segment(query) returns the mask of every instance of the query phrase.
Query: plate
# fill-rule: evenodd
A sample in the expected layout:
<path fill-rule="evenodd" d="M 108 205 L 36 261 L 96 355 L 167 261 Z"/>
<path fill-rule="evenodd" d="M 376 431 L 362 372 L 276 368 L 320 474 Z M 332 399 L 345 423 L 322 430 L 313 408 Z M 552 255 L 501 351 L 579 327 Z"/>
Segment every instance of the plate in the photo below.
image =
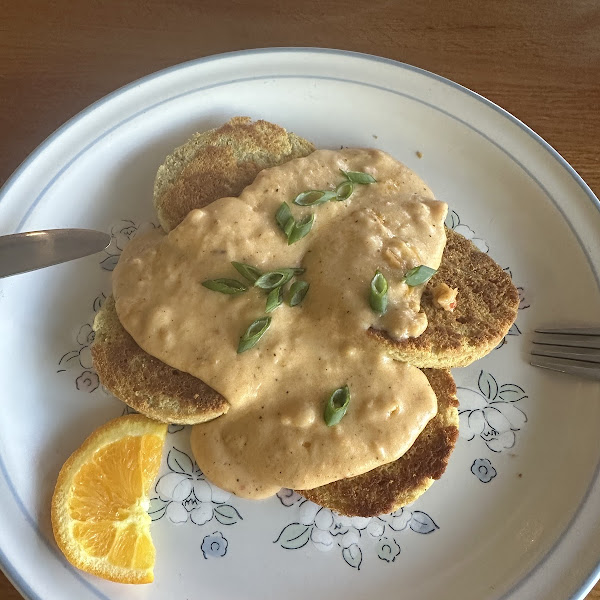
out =
<path fill-rule="evenodd" d="M 515 118 L 468 89 L 417 68 L 373 56 L 318 49 L 271 49 L 220 55 L 176 66 L 131 84 L 95 104 L 64 125 L 26 161 L 4 187 L 0 199 L 0 233 L 56 227 L 87 227 L 110 231 L 113 239 L 107 252 L 45 270 L 2 280 L 0 287 L 3 417 L 0 423 L 0 559 L 7 573 L 26 597 L 97 599 L 188 597 L 248 598 L 397 598 L 427 600 L 441 597 L 468 600 L 582 598 L 599 575 L 600 543 L 600 435 L 600 388 L 598 384 L 532 368 L 527 361 L 531 330 L 540 325 L 587 324 L 597 321 L 600 301 L 600 203 L 571 167 L 545 142 Z M 49 501 L 60 465 L 94 428 L 123 412 L 123 404 L 103 391 L 89 359 L 93 316 L 110 290 L 110 273 L 125 242 L 154 219 L 151 199 L 154 174 L 163 157 L 195 131 L 217 126 L 235 114 L 274 121 L 324 147 L 373 146 L 389 152 L 424 177 L 437 196 L 450 204 L 448 225 L 472 240 L 510 273 L 522 296 L 517 322 L 496 350 L 470 367 L 454 370 L 461 404 L 461 436 L 445 476 L 414 504 L 391 515 L 370 519 L 344 519 L 286 492 L 259 503 L 231 497 L 208 483 L 192 461 L 186 429 L 171 427 L 151 507 L 157 556 L 154 584 L 133 589 L 88 576 L 71 567 L 55 547 L 49 521 Z"/>

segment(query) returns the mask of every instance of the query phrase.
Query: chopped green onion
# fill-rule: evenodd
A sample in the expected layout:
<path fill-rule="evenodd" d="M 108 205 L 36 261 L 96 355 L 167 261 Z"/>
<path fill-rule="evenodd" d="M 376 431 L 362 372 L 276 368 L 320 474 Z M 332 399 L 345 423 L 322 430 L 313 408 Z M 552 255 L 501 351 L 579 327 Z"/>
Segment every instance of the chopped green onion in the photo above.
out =
<path fill-rule="evenodd" d="M 290 217 L 283 228 L 285 235 L 289 238 L 290 234 L 294 228 L 296 224 L 296 222 L 293 216 L 290 216 Z"/>
<path fill-rule="evenodd" d="M 387 309 L 387 302 L 388 282 L 381 272 L 377 270 L 370 284 L 370 295 L 369 300 L 372 310 L 380 314 L 384 314 Z"/>
<path fill-rule="evenodd" d="M 290 218 L 294 219 L 293 218 L 289 205 L 285 202 L 283 202 L 277 211 L 275 217 L 277 223 L 282 230 L 285 231 L 286 224 L 287 224 Z"/>
<path fill-rule="evenodd" d="M 237 351 L 238 354 L 254 347 L 256 344 L 266 332 L 271 323 L 271 317 L 264 317 L 254 321 L 241 337 L 239 343 Z"/>
<path fill-rule="evenodd" d="M 341 172 L 348 181 L 359 184 L 364 185 L 375 183 L 377 182 L 372 176 L 368 174 L 363 172 L 359 172 L 345 171 L 340 169 Z"/>
<path fill-rule="evenodd" d="M 347 385 L 343 387 L 336 389 L 331 395 L 326 405 L 324 413 L 324 419 L 327 426 L 331 427 L 339 423 L 346 413 L 350 400 L 350 392 Z"/>
<path fill-rule="evenodd" d="M 309 288 L 309 283 L 304 281 L 295 281 L 291 286 L 289 292 L 288 299 L 288 303 L 290 307 L 296 306 L 302 302 Z"/>
<path fill-rule="evenodd" d="M 284 268 L 267 272 L 257 279 L 254 286 L 267 290 L 271 290 L 281 286 L 288 282 L 294 275 L 303 273 L 305 269 L 295 268 Z"/>
<path fill-rule="evenodd" d="M 238 272 L 246 279 L 251 283 L 254 283 L 261 275 L 261 271 L 253 266 L 243 263 L 233 261 L 231 263 Z"/>
<path fill-rule="evenodd" d="M 203 286 L 213 291 L 219 292 L 224 294 L 233 295 L 239 294 L 247 291 L 248 287 L 243 283 L 233 279 L 221 278 L 220 279 L 208 280 L 201 282 Z"/>
<path fill-rule="evenodd" d="M 436 272 L 436 270 L 424 265 L 420 265 L 406 272 L 403 280 L 408 286 L 412 287 L 420 285 L 427 282 Z"/>
<path fill-rule="evenodd" d="M 346 180 L 338 185 L 336 188 L 336 199 L 339 201 L 343 201 L 348 199 L 352 194 L 354 190 L 354 185 L 352 181 Z"/>
<path fill-rule="evenodd" d="M 288 238 L 288 245 L 291 245 L 304 237 L 309 233 L 312 228 L 315 218 L 315 214 L 310 214 L 300 221 L 294 222 L 288 234 L 286 231 Z"/>
<path fill-rule="evenodd" d="M 336 192 L 332 191 L 310 190 L 298 194 L 293 201 L 294 204 L 301 206 L 313 206 L 325 203 L 336 198 Z"/>
<path fill-rule="evenodd" d="M 294 218 L 289 207 L 286 202 L 283 202 L 277 212 L 275 217 L 277 223 L 288 239 L 288 246 L 300 240 L 310 232 L 315 219 L 314 214 L 307 215 L 304 219 L 297 221 Z M 335 192 L 330 193 L 335 197 Z"/>
<path fill-rule="evenodd" d="M 269 313 L 273 311 L 282 304 L 283 300 L 283 286 L 280 286 L 271 290 L 267 296 L 266 307 L 265 312 Z"/>

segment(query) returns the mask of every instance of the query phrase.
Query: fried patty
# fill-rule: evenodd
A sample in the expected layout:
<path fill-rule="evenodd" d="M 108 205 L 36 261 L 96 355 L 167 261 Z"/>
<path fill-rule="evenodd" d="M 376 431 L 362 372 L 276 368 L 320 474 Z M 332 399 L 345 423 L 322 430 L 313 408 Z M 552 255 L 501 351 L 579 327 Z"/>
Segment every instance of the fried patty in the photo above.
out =
<path fill-rule="evenodd" d="M 444 472 L 458 434 L 456 389 L 448 368 L 466 365 L 489 352 L 501 341 L 515 318 L 518 305 L 518 294 L 509 277 L 493 260 L 460 235 L 447 229 L 447 243 L 439 271 L 425 287 L 422 303 L 430 324 L 420 337 L 401 341 L 393 340 L 384 332 L 372 329 L 368 332 L 386 345 L 393 357 L 420 367 L 436 367 L 423 369 L 438 399 L 438 413 L 428 424 L 409 451 L 399 459 L 362 475 L 299 492 L 309 499 L 347 515 L 371 516 L 392 511 L 415 500 Z M 197 134 L 168 157 L 158 170 L 154 190 L 154 203 L 163 229 L 168 232 L 179 224 L 191 209 L 200 208 L 221 197 L 236 196 L 253 181 L 259 171 L 311 153 L 314 149 L 312 144 L 274 124 L 237 117 L 217 129 Z M 96 335 L 91 351 L 101 383 L 117 397 L 133 408 L 150 417 L 168 423 L 190 424 L 204 422 L 226 413 L 229 406 L 225 398 L 199 379 L 168 366 L 141 349 L 120 324 L 112 297 L 105 302 L 94 323 Z M 433 289 L 440 281 L 459 290 L 457 308 L 451 312 L 435 307 Z"/>
<path fill-rule="evenodd" d="M 173 368 L 142 350 L 122 325 L 116 313 L 114 297 L 110 295 L 105 301 L 94 321 L 95 338 L 91 349 L 94 365 L 102 384 L 115 396 L 140 413 L 161 422 L 177 424 L 193 424 L 208 421 L 227 412 L 229 404 L 225 398 L 201 380 L 189 374 Z"/>
<path fill-rule="evenodd" d="M 455 383 L 449 371 L 437 369 L 424 369 L 423 371 L 436 395 L 438 403 L 438 413 L 426 426 L 410 449 L 398 460 L 381 466 L 361 475 L 336 481 L 310 490 L 296 490 L 302 495 L 313 502 L 347 516 L 372 516 L 391 512 L 414 501 L 430 487 L 444 472 L 458 436 L 459 417 Z"/>
<path fill-rule="evenodd" d="M 263 120 L 253 122 L 247 117 L 235 117 L 219 128 L 196 134 L 184 144 L 173 151 L 159 168 L 155 179 L 154 190 L 154 203 L 161 226 L 167 232 L 176 227 L 193 208 L 201 208 L 219 198 L 237 196 L 252 182 L 261 170 L 282 164 L 292 159 L 306 156 L 316 150 L 311 143 L 279 126 Z"/>
<path fill-rule="evenodd" d="M 370 329 L 369 333 L 386 345 L 391 356 L 396 359 L 421 368 L 431 368 L 446 369 L 466 366 L 488 354 L 498 345 L 516 318 L 519 302 L 518 292 L 509 276 L 497 263 L 468 240 L 450 229 L 446 229 L 447 240 L 439 270 L 425 287 L 421 301 L 421 307 L 428 317 L 428 327 L 420 336 L 399 341 L 391 339 L 384 331 Z M 456 308 L 451 313 L 434 305 L 434 289 L 441 282 L 458 291 Z"/>

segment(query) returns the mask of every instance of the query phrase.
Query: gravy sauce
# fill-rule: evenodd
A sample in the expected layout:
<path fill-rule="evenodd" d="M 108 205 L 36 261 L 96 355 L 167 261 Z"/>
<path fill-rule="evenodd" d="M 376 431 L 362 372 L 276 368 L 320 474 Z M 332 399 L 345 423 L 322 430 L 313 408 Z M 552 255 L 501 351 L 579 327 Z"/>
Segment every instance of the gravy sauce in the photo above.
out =
<path fill-rule="evenodd" d="M 242 497 L 265 498 L 283 488 L 310 489 L 338 479 L 358 475 L 403 456 L 438 409 L 436 398 L 421 370 L 389 358 L 383 348 L 365 333 L 371 325 L 397 338 L 421 335 L 428 323 L 420 308 L 421 286 L 411 288 L 401 281 L 406 271 L 421 264 L 438 268 L 445 243 L 444 222 L 447 208 L 414 173 L 381 151 L 362 149 L 320 150 L 308 156 L 261 172 L 238 198 L 223 198 L 202 209 L 193 210 L 169 235 L 156 231 L 137 237 L 127 246 L 112 276 L 118 318 L 140 347 L 167 364 L 202 379 L 231 403 L 227 415 L 192 427 L 192 449 L 198 465 L 213 483 Z M 230 261 L 251 264 L 264 272 L 284 267 L 304 267 L 301 278 L 311 284 L 300 306 L 290 307 L 284 303 L 272 313 L 272 325 L 254 348 L 237 355 L 239 337 L 253 321 L 265 315 L 266 292 L 255 287 L 235 297 L 218 293 L 201 286 L 204 280 L 225 277 L 242 280 Z M 369 172 L 378 183 L 355 186 L 351 198 L 304 209 L 291 204 L 296 195 L 309 189 L 332 189 L 344 180 L 339 170 Z M 317 217 L 310 233 L 291 247 L 273 217 L 284 200 L 289 204 L 296 220 L 313 211 Z M 328 428 L 323 419 L 324 405 L 334 390 L 347 384 L 352 395 L 348 410 L 339 424 Z M 378 268 L 389 282 L 388 311 L 381 317 L 369 307 L 369 284 Z"/>

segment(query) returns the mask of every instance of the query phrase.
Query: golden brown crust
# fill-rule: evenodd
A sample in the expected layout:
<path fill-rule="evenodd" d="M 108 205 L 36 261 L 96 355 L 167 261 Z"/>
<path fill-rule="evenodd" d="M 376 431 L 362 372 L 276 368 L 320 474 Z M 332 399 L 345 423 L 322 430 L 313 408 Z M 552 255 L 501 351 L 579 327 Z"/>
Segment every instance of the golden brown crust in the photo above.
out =
<path fill-rule="evenodd" d="M 519 301 L 518 293 L 509 276 L 495 261 L 475 247 L 469 240 L 451 230 L 446 230 L 447 242 L 439 270 L 426 286 L 420 305 L 428 317 L 428 327 L 421 336 L 398 341 L 390 338 L 385 332 L 371 329 L 370 333 L 386 344 L 391 355 L 398 360 L 405 361 L 421 368 L 449 368 L 465 366 L 486 355 L 498 345 L 516 318 Z M 453 288 L 458 288 L 457 306 L 452 313 L 435 306 L 433 300 L 433 290 L 440 281 Z"/>
<path fill-rule="evenodd" d="M 227 412 L 229 405 L 225 398 L 202 381 L 189 374 L 173 368 L 142 350 L 120 323 L 115 308 L 114 299 L 111 295 L 104 303 L 94 322 L 95 339 L 91 349 L 95 368 L 102 384 L 115 396 L 137 411 L 151 418 L 165 423 L 184 424 L 193 424 L 208 421 Z"/>
<path fill-rule="evenodd" d="M 217 199 L 238 194 L 253 181 L 257 173 L 264 168 L 284 163 L 293 158 L 309 155 L 315 149 L 312 144 L 279 126 L 263 121 L 252 122 L 248 117 L 236 117 L 217 129 L 197 134 L 167 157 L 157 172 L 154 190 L 154 201 L 161 225 L 167 232 L 180 223 L 190 210 L 204 206 Z M 94 364 L 103 385 L 114 395 L 139 412 L 162 422 L 192 424 L 210 420 L 226 412 L 230 406 L 223 397 L 199 379 L 173 368 L 144 352 L 122 326 L 115 311 L 114 301 L 111 297 L 106 301 L 95 321 L 96 338 L 92 348 Z"/>
<path fill-rule="evenodd" d="M 310 490 L 296 490 L 303 496 L 316 503 L 334 510 L 343 515 L 367 517 L 391 512 L 414 501 L 430 487 L 435 480 L 440 478 L 444 472 L 458 436 L 458 401 L 456 397 L 456 387 L 449 371 L 441 370 L 423 369 L 436 395 L 438 402 L 438 413 L 427 425 L 414 444 L 400 459 L 358 476 L 341 480 Z"/>
<path fill-rule="evenodd" d="M 173 151 L 159 168 L 156 176 L 154 190 L 154 201 L 161 226 L 168 232 L 177 226 L 192 209 L 202 207 L 219 198 L 239 195 L 246 186 L 250 184 L 262 169 L 281 164 L 291 159 L 306 156 L 315 150 L 312 144 L 277 125 L 261 120 L 253 122 L 247 117 L 235 117 L 219 128 L 196 134 L 187 142 Z"/>
<path fill-rule="evenodd" d="M 514 320 L 518 305 L 518 294 L 507 274 L 491 259 L 458 234 L 447 230 L 448 241 L 440 269 L 425 289 L 422 304 L 430 324 L 422 336 L 399 342 L 390 339 L 384 332 L 369 331 L 383 342 L 394 357 L 421 367 L 446 368 L 465 365 L 491 351 L 501 340 Z M 313 152 L 313 145 L 271 123 L 238 117 L 217 129 L 198 134 L 171 154 L 159 169 L 155 183 L 154 200 L 161 224 L 166 231 L 176 227 L 191 209 L 202 207 L 221 197 L 238 195 L 261 170 Z M 443 473 L 458 434 L 457 404 L 453 379 L 447 370 L 424 370 L 438 398 L 438 414 L 427 426 L 411 449 L 399 460 L 357 477 L 336 482 L 302 493 L 309 499 L 348 515 L 370 516 L 390 512 L 415 500 Z M 92 350 L 95 364 L 102 382 L 114 394 L 141 412 L 159 420 L 183 423 L 206 420 L 224 412 L 228 405 L 221 396 L 205 396 L 206 390 L 217 393 L 198 379 L 170 368 L 142 351 L 119 324 L 113 302 L 108 301 L 96 321 L 97 337 Z M 459 290 L 457 308 L 451 313 L 434 306 L 432 290 L 439 281 Z M 203 418 L 198 421 L 182 420 L 181 405 L 194 413 L 192 399 L 209 405 L 195 412 Z M 188 382 L 181 387 L 181 378 Z"/>

